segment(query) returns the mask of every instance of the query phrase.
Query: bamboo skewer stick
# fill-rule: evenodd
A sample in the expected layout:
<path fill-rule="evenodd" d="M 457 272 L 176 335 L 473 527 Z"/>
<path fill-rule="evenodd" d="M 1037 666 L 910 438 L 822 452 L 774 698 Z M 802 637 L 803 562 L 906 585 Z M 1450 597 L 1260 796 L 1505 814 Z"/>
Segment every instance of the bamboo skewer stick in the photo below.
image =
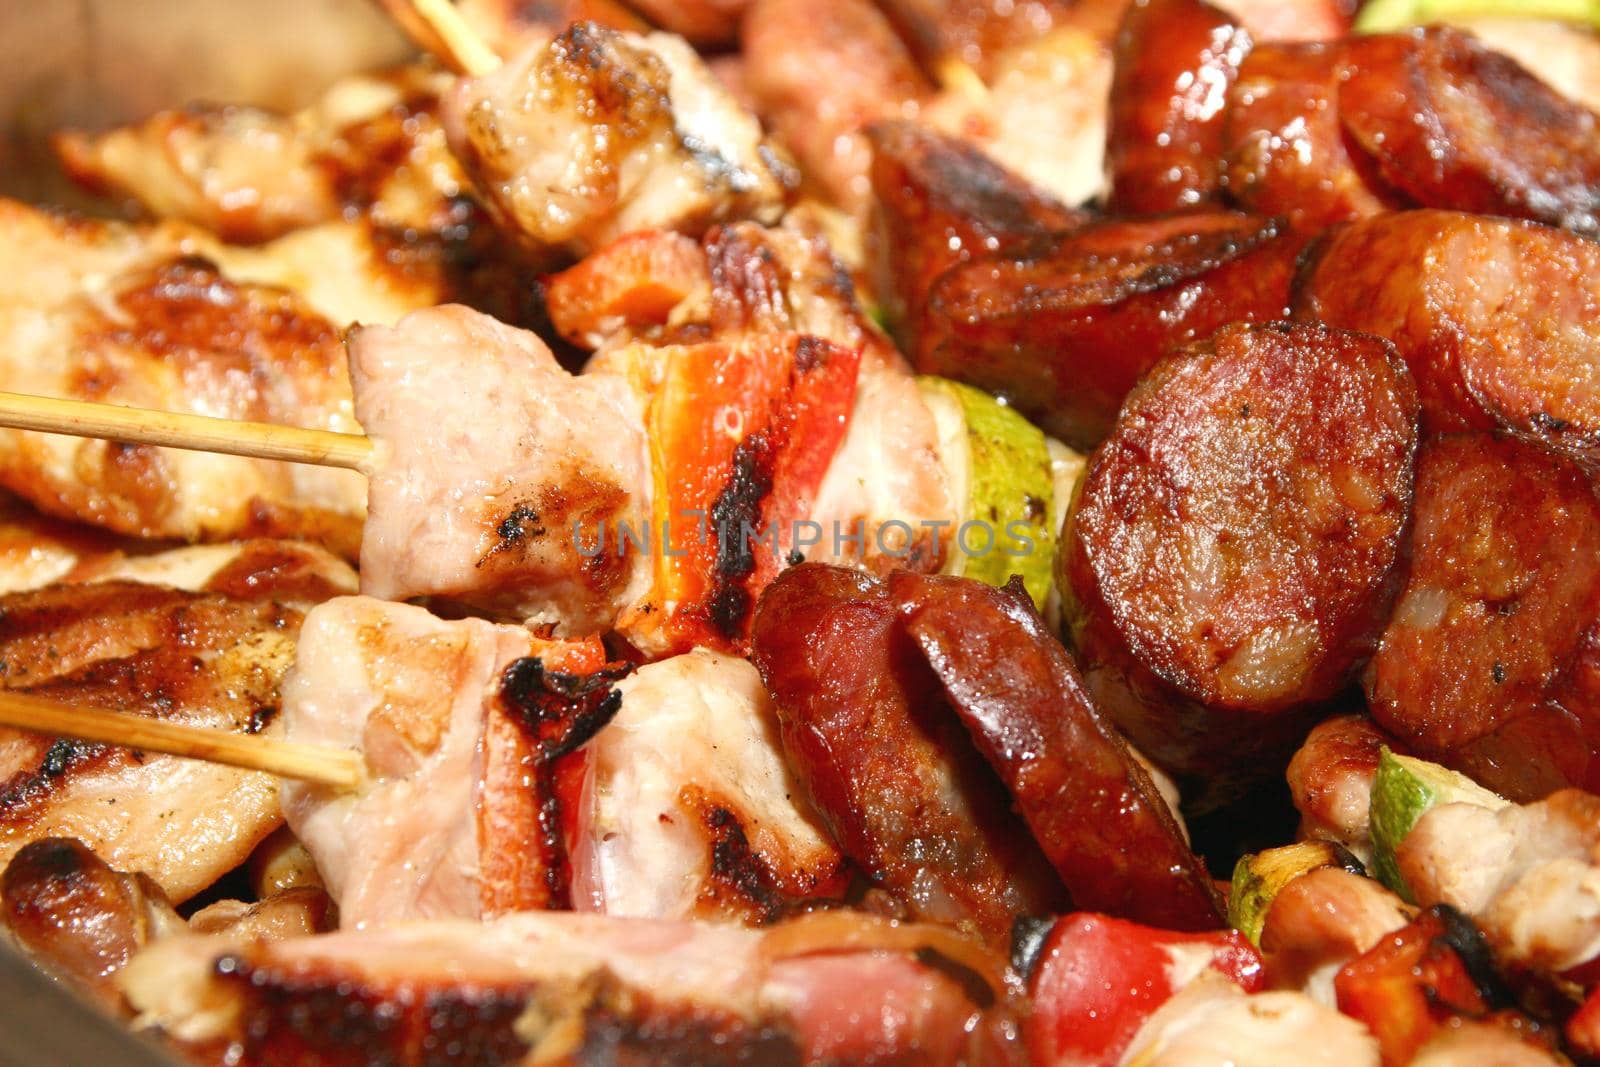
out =
<path fill-rule="evenodd" d="M 133 714 L 71 705 L 23 693 L 0 692 L 0 724 L 33 732 L 162 753 L 255 770 L 347 790 L 359 787 L 364 777 L 361 757 L 356 752 L 163 721 Z"/>
<path fill-rule="evenodd" d="M 105 439 L 124 443 L 158 445 L 191 450 L 346 468 L 369 473 L 374 446 L 364 435 L 233 420 L 82 401 L 0 392 L 0 427 Z"/>
<path fill-rule="evenodd" d="M 382 6 L 419 47 L 436 55 L 460 74 L 475 77 L 492 72 L 501 65 L 501 59 L 465 21 L 450 0 L 381 0 Z"/>

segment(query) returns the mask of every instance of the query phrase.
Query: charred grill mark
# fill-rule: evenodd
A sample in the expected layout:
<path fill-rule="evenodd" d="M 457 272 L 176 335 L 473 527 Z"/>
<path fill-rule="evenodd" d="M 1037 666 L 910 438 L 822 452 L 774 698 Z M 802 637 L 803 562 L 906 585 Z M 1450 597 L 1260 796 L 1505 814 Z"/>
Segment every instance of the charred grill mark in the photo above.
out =
<path fill-rule="evenodd" d="M 537 840 L 533 845 L 541 852 L 546 889 L 552 901 L 570 902 L 570 870 L 562 833 L 562 810 L 554 773 L 556 761 L 576 751 L 612 720 L 621 706 L 622 696 L 613 685 L 633 670 L 630 664 L 615 664 L 587 676 L 547 670 L 537 657 L 523 657 L 510 663 L 502 674 L 499 695 L 501 705 L 526 734 L 536 750 L 528 777 L 537 809 Z"/>
<path fill-rule="evenodd" d="M 566 981 L 440 986 L 418 992 L 360 980 L 342 973 L 301 972 L 254 962 L 242 953 L 222 956 L 213 967 L 216 978 L 230 986 L 240 1005 L 238 1033 L 245 1063 L 354 1062 L 426 1067 L 457 1063 L 516 1064 L 533 1048 L 552 1051 L 560 1062 L 590 1065 L 647 1063 L 668 1067 L 799 1067 L 805 1061 L 792 1030 L 779 1019 L 743 1017 L 731 1011 L 668 1000 L 626 985 L 602 968 Z"/>
<path fill-rule="evenodd" d="M 791 908 L 792 902 L 780 891 L 766 861 L 752 850 L 738 814 L 691 787 L 685 789 L 682 799 L 686 807 L 697 812 L 709 836 L 710 872 L 715 888 L 708 893 L 715 899 L 737 904 L 739 910 L 749 912 L 758 924 L 771 923 L 784 916 Z"/>
<path fill-rule="evenodd" d="M 1516 1002 L 1500 975 L 1495 963 L 1492 951 L 1483 933 L 1471 919 L 1450 905 L 1441 903 L 1427 910 L 1441 922 L 1444 931 L 1433 940 L 1436 946 L 1454 954 L 1459 958 L 1478 994 L 1491 1010 L 1515 1007 Z"/>
<path fill-rule="evenodd" d="M 525 539 L 540 539 L 549 532 L 540 522 L 539 512 L 527 504 L 517 504 L 495 526 L 497 541 L 477 562 L 476 567 L 481 568 L 493 557 L 503 552 L 509 552 L 519 547 Z"/>
<path fill-rule="evenodd" d="M 833 344 L 824 339 L 808 334 L 802 336 L 797 340 L 795 350 L 795 368 L 798 373 L 804 374 L 826 366 L 834 348 Z"/>
<path fill-rule="evenodd" d="M 753 601 L 744 581 L 754 572 L 756 564 L 754 541 L 759 534 L 758 526 L 763 503 L 772 488 L 776 450 L 767 431 L 749 434 L 736 448 L 728 481 L 719 493 L 710 510 L 711 529 L 718 540 L 706 605 L 708 617 L 717 630 L 730 639 L 741 636 Z"/>

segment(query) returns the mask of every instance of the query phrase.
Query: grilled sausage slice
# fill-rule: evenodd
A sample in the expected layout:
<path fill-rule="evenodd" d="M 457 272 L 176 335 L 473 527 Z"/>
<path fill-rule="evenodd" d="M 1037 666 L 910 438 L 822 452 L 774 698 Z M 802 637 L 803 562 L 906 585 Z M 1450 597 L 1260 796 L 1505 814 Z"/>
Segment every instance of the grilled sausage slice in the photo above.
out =
<path fill-rule="evenodd" d="M 1092 458 L 1068 521 L 1058 569 L 1065 614 L 1091 694 L 1148 756 L 1202 790 L 1193 801 L 1207 807 L 1253 774 L 1270 773 L 1308 726 L 1308 707 L 1335 695 L 1351 679 L 1375 644 L 1400 583 L 1398 565 L 1409 519 L 1418 428 L 1415 388 L 1392 346 L 1377 338 L 1313 325 L 1226 326 L 1211 340 L 1163 360 L 1129 396 L 1112 434 Z"/>
<path fill-rule="evenodd" d="M 1572 464 L 1533 445 L 1484 433 L 1444 437 L 1423 448 L 1418 464 L 1413 558 L 1408 581 L 1368 672 L 1366 686 L 1374 719 L 1425 757 L 1457 767 L 1493 789 L 1518 800 L 1533 800 L 1568 784 L 1600 785 L 1600 776 L 1589 769 L 1592 738 L 1600 741 L 1600 707 L 1575 685 L 1559 705 L 1552 698 L 1600 618 L 1600 500 L 1588 479 Z"/>

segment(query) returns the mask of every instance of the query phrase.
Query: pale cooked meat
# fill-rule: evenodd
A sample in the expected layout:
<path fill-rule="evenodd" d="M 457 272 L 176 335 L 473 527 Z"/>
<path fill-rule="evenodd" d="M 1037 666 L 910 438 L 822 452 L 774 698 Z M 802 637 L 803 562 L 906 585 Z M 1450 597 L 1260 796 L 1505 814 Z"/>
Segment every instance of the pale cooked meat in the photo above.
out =
<path fill-rule="evenodd" d="M 287 291 L 228 280 L 210 264 L 127 227 L 58 218 L 9 201 L 0 201 L 0 233 L 13 268 L 0 279 L 0 336 L 6 339 L 2 377 L 8 390 L 228 417 L 358 432 L 338 329 Z M 354 472 L 14 431 L 0 432 L 0 483 L 41 509 L 135 536 L 202 541 L 257 534 L 302 535 L 345 549 L 353 548 L 364 507 L 364 481 Z"/>
<path fill-rule="evenodd" d="M 581 254 L 633 230 L 657 228 L 697 231 L 716 221 L 746 217 L 777 221 L 793 175 L 765 141 L 758 121 L 740 108 L 684 40 L 668 34 L 635 35 L 577 22 L 549 44 L 534 46 L 484 77 L 464 80 L 447 100 L 445 116 L 454 148 L 490 205 L 535 249 L 566 248 Z"/>
<path fill-rule="evenodd" d="M 284 825 L 260 844 L 247 862 L 252 894 L 259 900 L 290 889 L 303 888 L 324 888 L 325 884 L 309 851 L 288 827 Z"/>
<path fill-rule="evenodd" d="M 152 945 L 121 973 L 120 983 L 146 1023 L 191 1046 L 239 1040 L 237 1063 L 315 1063 L 347 1060 L 350 1034 L 359 1034 L 363 1058 L 399 1064 L 428 1063 L 428 1050 L 448 1047 L 471 1062 L 665 1063 L 720 1067 L 743 1064 L 898 1063 L 940 1067 L 973 1060 L 984 1032 L 982 1013 L 941 965 L 940 953 L 871 949 L 883 926 L 862 921 L 831 936 L 778 928 L 763 933 L 726 925 L 677 923 L 565 913 L 523 913 L 491 922 L 439 921 L 248 946 L 225 937 L 172 939 Z M 904 945 L 919 935 L 916 926 L 899 931 Z"/>
<path fill-rule="evenodd" d="M 252 902 L 230 899 L 217 901 L 195 912 L 189 920 L 188 931 L 202 935 L 223 935 L 242 939 L 280 941 L 328 932 L 337 928 L 336 910 L 328 894 L 321 887 L 302 886 L 282 890 Z"/>
<path fill-rule="evenodd" d="M 1363 714 L 1336 715 L 1314 727 L 1288 765 L 1287 780 L 1295 806 L 1302 818 L 1301 829 L 1303 836 L 1339 842 L 1365 861 L 1370 857 L 1370 798 L 1382 748 L 1404 752 L 1404 747 Z"/>
<path fill-rule="evenodd" d="M 74 582 L 127 581 L 230 596 L 245 600 L 269 598 L 276 602 L 302 608 L 342 594 L 356 592 L 357 574 L 348 564 L 315 543 L 258 539 L 214 545 L 191 546 L 140 554 L 115 554 L 81 562 L 65 579 Z"/>
<path fill-rule="evenodd" d="M 604 665 L 598 641 L 566 644 L 541 640 L 525 629 L 472 619 L 442 621 L 418 607 L 347 596 L 319 605 L 308 614 L 293 671 L 284 683 L 285 734 L 291 740 L 356 750 L 363 755 L 368 779 L 358 791 L 341 791 L 285 780 L 281 792 L 288 823 L 312 857 L 347 926 L 358 928 L 428 917 L 490 917 L 505 911 L 565 904 L 559 797 L 547 789 L 555 758 L 545 746 L 560 714 L 574 709 L 564 696 L 610 696 L 600 687 L 585 689 L 579 678 Z"/>
<path fill-rule="evenodd" d="M 1324 867 L 1296 877 L 1275 894 L 1264 919 L 1260 941 L 1274 987 L 1301 990 L 1327 1006 L 1337 1007 L 1333 981 L 1342 966 L 1373 948 L 1382 938 L 1409 923 L 1415 912 L 1377 881 L 1334 867 Z"/>
<path fill-rule="evenodd" d="M 650 459 L 643 427 L 643 402 L 620 375 L 569 376 L 537 337 L 462 308 L 450 306 L 414 313 L 393 329 L 369 327 L 354 334 L 349 348 L 361 422 L 380 449 L 377 470 L 369 480 L 370 515 L 362 545 L 362 591 L 388 600 L 425 596 L 470 603 L 479 610 L 558 623 L 563 633 L 602 632 L 650 586 L 651 562 L 643 551 L 580 553 L 580 542 L 592 542 L 601 522 L 614 532 L 621 521 L 640 531 L 649 515 Z"/>
<path fill-rule="evenodd" d="M 1278 1067 L 1289 1062 L 1310 1067 L 1379 1067 L 1378 1043 L 1362 1024 L 1305 995 L 1285 990 L 1248 995 L 1231 980 L 1210 970 L 1188 984 L 1145 1021 L 1120 1062 L 1147 1067 Z"/>
<path fill-rule="evenodd" d="M 1408 1067 L 1559 1067 L 1570 1062 L 1564 1057 L 1543 1048 L 1504 1025 L 1494 1021 L 1481 1022 L 1461 1018 L 1440 1029 L 1410 1060 Z"/>
<path fill-rule="evenodd" d="M 1112 74 L 1111 39 L 1106 27 L 1067 24 L 994 56 L 987 94 L 977 95 L 948 88 L 923 110 L 926 124 L 974 144 L 998 162 L 1069 205 L 1081 204 L 1101 194 L 1105 189 L 1104 159 L 1108 98 Z"/>
<path fill-rule="evenodd" d="M 464 22 L 501 57 L 511 56 L 536 43 L 549 41 L 573 22 L 594 22 L 620 30 L 646 32 L 650 27 L 638 14 L 620 0 L 456 0 L 456 6 Z M 430 28 L 413 19 L 406 24 L 407 31 L 436 55 L 443 51 L 435 37 L 430 44 Z M 385 4 L 392 16 L 403 18 L 408 4 Z"/>
<path fill-rule="evenodd" d="M 143 874 L 115 871 L 79 841 L 49 836 L 32 842 L 16 852 L 0 877 L 0 918 L 11 940 L 38 963 L 112 1011 L 125 1011 L 123 998 L 112 978 L 145 944 L 183 929 L 185 925 L 157 884 Z"/>
<path fill-rule="evenodd" d="M 904 567 L 938 570 L 947 548 L 945 541 L 929 531 L 952 530 L 960 519 L 955 492 L 941 449 L 939 427 L 914 378 L 897 366 L 864 357 L 847 432 L 815 495 L 811 516 L 828 534 L 807 560 L 865 567 L 878 573 Z M 912 531 L 909 539 L 894 536 L 902 531 L 891 522 L 903 523 Z"/>
<path fill-rule="evenodd" d="M 38 588 L 69 578 L 82 566 L 113 557 L 129 542 L 97 530 L 44 515 L 16 498 L 0 494 L 0 595 Z"/>
<path fill-rule="evenodd" d="M 702 649 L 645 666 L 616 685 L 623 701 L 617 715 L 586 748 L 586 773 L 573 852 L 573 897 L 576 908 L 616 915 L 669 919 L 714 918 L 768 922 L 798 901 L 837 895 L 843 888 L 843 857 L 829 839 L 784 760 L 773 707 L 754 666 L 742 659 Z"/>
<path fill-rule="evenodd" d="M 107 707 L 220 730 L 274 733 L 280 681 L 293 655 L 299 612 L 271 603 L 269 589 L 254 601 L 119 582 L 100 582 L 12 595 L 0 601 L 0 685 L 84 705 Z M 31 840 L 46 837 L 77 837 L 117 869 L 142 871 L 176 901 L 185 900 L 240 863 L 281 821 L 274 776 L 191 760 L 0 729 L 0 865 Z"/>
<path fill-rule="evenodd" d="M 532 638 L 526 630 L 469 619 L 446 623 L 415 607 L 357 597 L 334 599 L 310 611 L 302 630 L 302 646 L 282 692 L 286 735 L 291 741 L 357 750 L 364 756 L 368 780 L 358 791 L 343 791 L 285 779 L 280 790 L 287 822 L 314 858 L 346 926 L 355 928 L 425 917 L 479 917 L 478 763 L 485 722 L 484 706 L 506 665 L 531 652 Z"/>
<path fill-rule="evenodd" d="M 1494 809 L 1466 803 L 1443 804 L 1426 812 L 1396 850 L 1396 861 L 1407 885 L 1422 904 L 1446 903 L 1474 917 L 1502 959 L 1541 971 L 1561 972 L 1600 957 L 1600 798 L 1577 790 L 1562 790 L 1536 803 Z"/>
<path fill-rule="evenodd" d="M 55 137 L 55 147 L 70 175 L 94 191 L 139 202 L 150 215 L 193 222 L 229 241 L 260 242 L 300 228 L 346 218 L 349 211 L 363 212 L 376 224 L 436 235 L 462 222 L 455 200 L 467 190 L 434 112 L 449 78 L 416 66 L 382 74 L 351 76 L 333 84 L 318 102 L 292 116 L 245 106 L 195 106 L 159 112 L 136 124 L 97 133 L 66 130 Z"/>
<path fill-rule="evenodd" d="M 934 90 L 882 11 L 869 0 L 820 0 L 800 5 L 787 0 L 755 0 L 743 23 L 742 40 L 747 86 L 759 112 L 777 136 L 795 153 L 806 179 L 847 212 L 860 214 L 870 205 L 872 191 L 869 177 L 872 149 L 861 129 L 876 119 L 913 118 Z"/>

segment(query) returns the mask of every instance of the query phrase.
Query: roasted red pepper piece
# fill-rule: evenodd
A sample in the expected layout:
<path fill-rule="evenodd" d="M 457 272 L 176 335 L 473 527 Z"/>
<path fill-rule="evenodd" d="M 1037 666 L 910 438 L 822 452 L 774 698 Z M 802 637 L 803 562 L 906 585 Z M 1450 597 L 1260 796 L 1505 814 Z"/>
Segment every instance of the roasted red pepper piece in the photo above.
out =
<path fill-rule="evenodd" d="M 1334 979 L 1339 1010 L 1365 1024 L 1377 1038 L 1385 1066 L 1405 1064 L 1441 1028 L 1458 1018 L 1483 1019 L 1507 1008 L 1510 998 L 1503 992 L 1486 940 L 1471 920 L 1446 904 L 1432 907 L 1343 968 Z"/>
<path fill-rule="evenodd" d="M 1025 1024 L 1024 1036 L 1033 1063 L 1055 1067 L 1114 1067 L 1144 1022 L 1179 989 L 1174 983 L 1174 949 L 1186 953 L 1208 947 L 1213 951 L 1209 966 L 1252 994 L 1264 988 L 1264 973 L 1260 955 L 1242 934 L 1232 930 L 1206 934 L 1182 934 L 1091 913 L 1078 913 L 1059 918 L 1049 934 L 1030 983 L 1034 1009 Z"/>

